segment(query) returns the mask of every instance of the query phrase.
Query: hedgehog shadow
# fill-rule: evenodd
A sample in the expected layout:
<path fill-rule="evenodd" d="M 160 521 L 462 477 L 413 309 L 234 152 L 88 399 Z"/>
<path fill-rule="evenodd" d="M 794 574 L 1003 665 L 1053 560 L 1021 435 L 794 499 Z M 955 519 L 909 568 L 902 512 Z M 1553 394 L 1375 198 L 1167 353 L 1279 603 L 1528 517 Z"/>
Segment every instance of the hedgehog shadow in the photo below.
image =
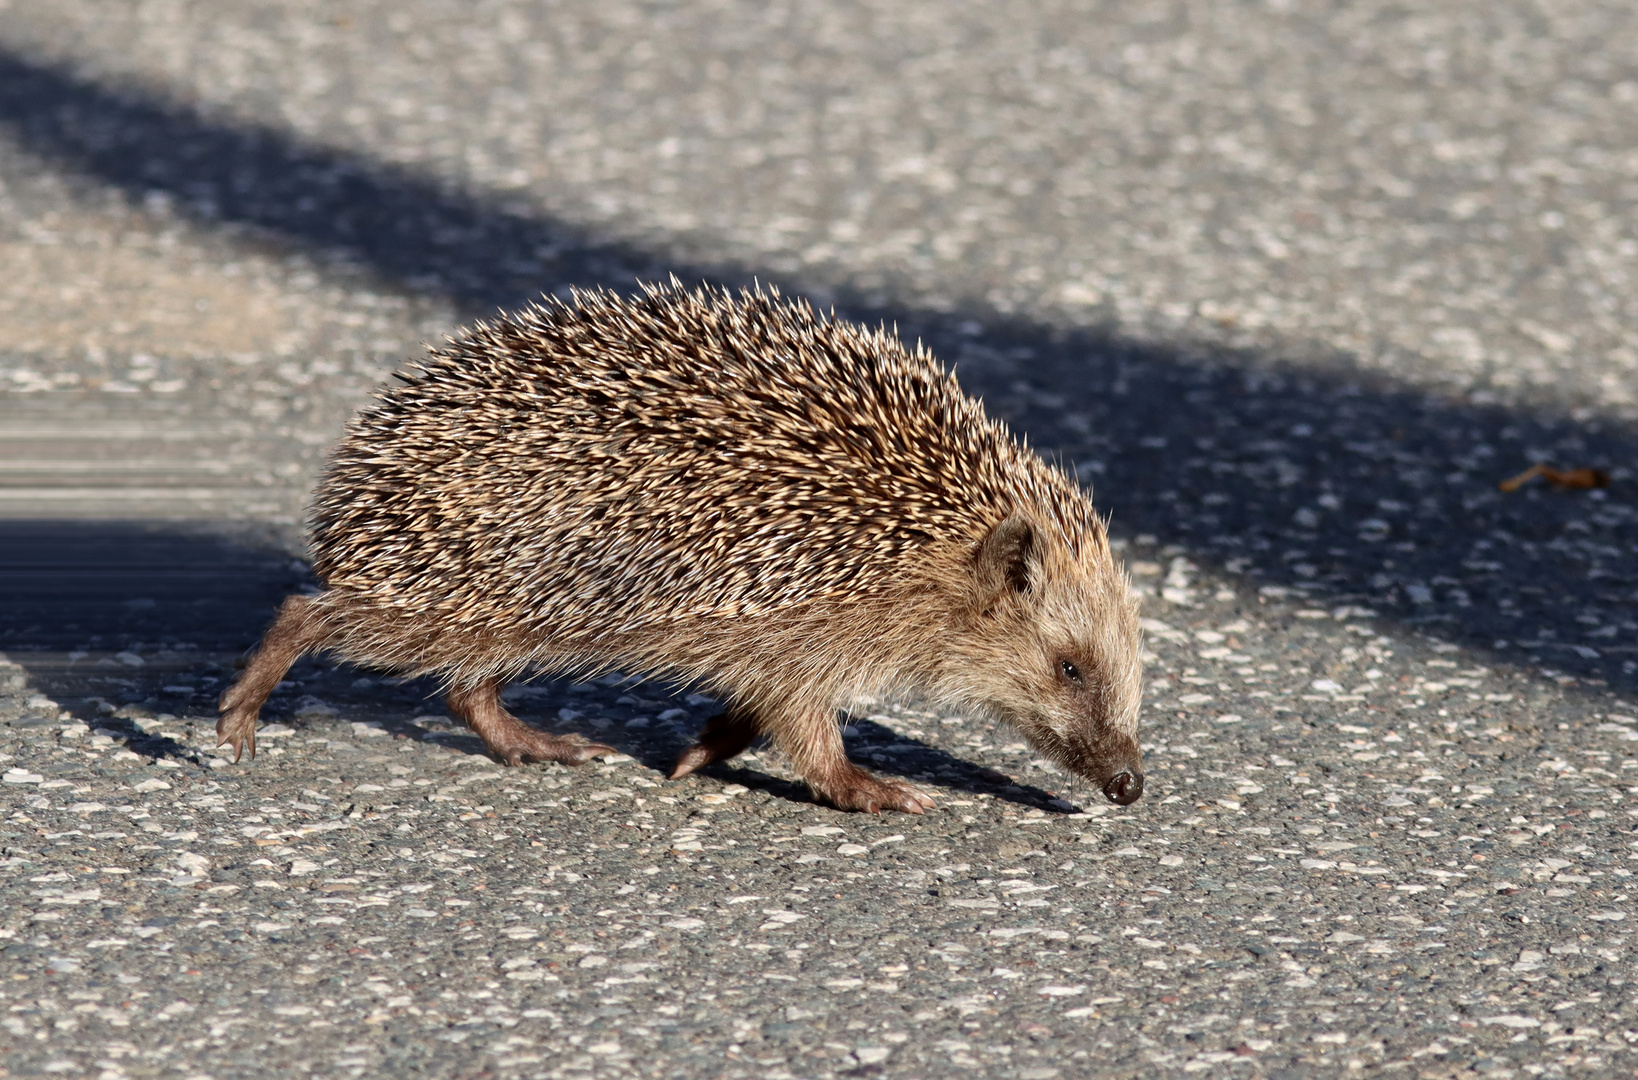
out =
<path fill-rule="evenodd" d="M 91 708 L 75 707 L 67 710 L 68 714 L 91 729 L 94 734 L 108 734 L 119 740 L 120 748 L 133 752 L 153 761 L 169 761 L 179 766 L 184 765 L 200 768 L 208 768 L 201 752 L 162 732 L 145 732 L 132 721 L 126 718 L 105 716 Z M 46 721 L 42 718 L 33 718 L 39 722 L 31 722 L 27 719 L 12 721 L 8 726 L 15 728 L 48 728 L 54 731 L 61 725 L 62 721 Z"/>
<path fill-rule="evenodd" d="M 1033 785 L 1018 782 L 997 771 L 959 758 L 942 749 L 868 720 L 854 718 L 848 722 L 858 735 L 845 738 L 849 760 L 878 774 L 902 778 L 923 786 L 932 785 L 970 795 L 987 795 L 1006 802 L 1054 813 L 1069 814 L 1081 809 L 1061 797 Z M 699 773 L 726 783 L 734 783 L 799 802 L 830 805 L 814 798 L 803 782 L 772 776 L 739 757 L 702 768 Z M 666 773 L 681 747 L 674 748 L 669 758 L 658 752 L 653 766 Z M 759 742 L 756 748 L 765 749 L 767 744 Z"/>
<path fill-rule="evenodd" d="M 941 748 L 861 717 L 845 716 L 844 737 L 849 760 L 875 772 L 965 793 L 987 795 L 1021 805 L 1057 813 L 1072 813 L 1078 809 L 1063 798 L 957 756 Z M 578 716 L 566 720 L 552 714 L 560 703 L 596 708 L 610 703 L 595 697 L 559 695 L 556 690 L 573 684 L 573 679 L 546 679 L 516 685 L 530 687 L 534 692 L 508 699 L 511 710 L 528 726 L 555 735 L 577 735 L 612 746 L 645 768 L 668 778 L 681 752 L 692 744 L 697 733 L 685 720 L 632 727 L 616 722 L 601 726 Z M 698 769 L 698 774 L 798 802 L 829 806 L 813 796 L 803 781 L 774 775 L 757 767 L 754 760 L 742 756 Z M 409 723 L 384 723 L 389 730 L 472 754 L 488 755 L 479 739 L 453 718 L 448 725 L 428 728 Z M 608 686 L 609 696 L 628 691 L 647 680 L 640 679 Z M 760 737 L 749 750 L 768 751 L 771 743 Z M 686 779 L 667 783 L 672 786 L 687 783 Z"/>
<path fill-rule="evenodd" d="M 993 769 L 964 760 L 947 751 L 868 720 L 853 718 L 848 721 L 857 734 L 846 738 L 848 759 L 875 772 L 971 795 L 985 795 L 1022 806 L 1064 815 L 1081 809 L 1065 799 L 1033 785 L 1019 782 Z M 533 715 L 519 716 L 527 726 L 556 735 L 580 735 L 610 745 L 642 767 L 668 778 L 680 753 L 692 742 L 692 733 L 674 727 L 635 729 L 614 726 L 588 730 L 585 724 Z M 794 802 L 830 806 L 814 797 L 804 782 L 771 774 L 743 756 L 703 767 L 696 774 L 727 784 L 736 784 Z M 423 728 L 407 722 L 382 724 L 389 731 L 473 756 L 490 756 L 478 737 L 453 720 L 448 727 Z M 758 751 L 770 749 L 767 740 L 759 739 L 751 749 Z M 666 781 L 669 790 L 689 783 L 689 777 L 678 781 Z"/>
<path fill-rule="evenodd" d="M 1054 813 L 1075 813 L 1079 808 L 1060 796 L 1030 784 L 1021 783 L 993 769 L 960 758 L 943 749 L 863 718 L 849 718 L 848 724 L 856 734 L 845 736 L 849 759 L 871 771 L 970 795 L 985 795 L 1022 806 Z M 676 726 L 630 728 L 614 724 L 602 729 L 578 719 L 564 720 L 539 712 L 539 707 L 517 709 L 520 720 L 531 728 L 556 735 L 579 735 L 611 746 L 643 767 L 667 778 L 681 752 L 692 743 L 694 733 Z M 389 735 L 403 737 L 467 756 L 491 758 L 481 739 L 456 719 L 430 724 L 423 715 L 413 719 L 376 716 L 367 721 Z M 829 806 L 814 797 L 802 781 L 773 775 L 742 757 L 704 767 L 697 774 L 725 783 L 737 784 L 794 802 Z M 120 722 L 132 732 L 132 746 L 145 739 L 142 751 L 197 763 L 197 753 L 164 737 L 145 735 L 128 722 Z M 289 702 L 273 702 L 263 721 L 285 723 L 303 732 L 314 729 L 288 713 Z M 687 779 L 666 782 L 668 790 L 689 783 Z M 765 738 L 753 745 L 753 751 L 770 748 Z M 404 680 L 402 686 L 418 689 L 415 680 Z M 314 669 L 324 666 L 322 661 L 305 661 Z"/>
<path fill-rule="evenodd" d="M 170 761 L 179 764 L 204 766 L 201 753 L 167 734 L 144 732 L 131 721 L 108 717 L 99 717 L 93 720 L 86 721 L 94 730 L 101 729 L 116 733 L 124 742 L 124 748 L 154 761 Z"/>
<path fill-rule="evenodd" d="M 995 769 L 968 761 L 942 748 L 903 734 L 870 720 L 854 718 L 848 722 L 859 734 L 848 740 L 849 757 L 880 772 L 925 782 L 936 782 L 941 786 L 976 795 L 989 795 L 1008 802 L 1058 813 L 1073 813 L 1080 809 L 1068 800 L 1034 785 L 1018 781 Z"/>
<path fill-rule="evenodd" d="M 163 760 L 199 767 L 204 765 L 199 752 L 167 735 L 145 733 L 127 720 L 103 716 L 93 710 L 82 708 L 70 708 L 67 713 L 97 733 L 110 733 L 120 740 L 120 747 L 156 761 Z M 26 718 L 13 721 L 6 726 L 25 731 L 35 728 L 48 729 L 54 733 L 61 725 L 62 721 L 47 721 L 42 718 Z"/>

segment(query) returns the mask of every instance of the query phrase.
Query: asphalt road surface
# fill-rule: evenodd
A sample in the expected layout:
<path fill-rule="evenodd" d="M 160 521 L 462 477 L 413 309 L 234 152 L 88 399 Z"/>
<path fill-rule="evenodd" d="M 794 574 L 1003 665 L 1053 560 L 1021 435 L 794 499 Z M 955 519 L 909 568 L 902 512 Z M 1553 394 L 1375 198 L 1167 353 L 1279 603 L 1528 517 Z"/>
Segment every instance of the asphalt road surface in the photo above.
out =
<path fill-rule="evenodd" d="M 677 1077 L 1632 1076 L 1638 1069 L 1632 862 L 1638 854 L 1638 475 L 1638 17 L 1628 3 L 1507 0 L 1439 4 L 887 2 L 657 4 L 0 0 L 0 1068 L 7 1077 Z M 346 416 L 422 342 L 533 295 L 670 275 L 725 284 L 767 281 L 927 343 L 988 406 L 1092 485 L 1147 600 L 1146 796 L 1127 809 L 1081 799 L 1012 732 L 904 702 L 846 718 L 854 759 L 925 785 L 939 805 L 924 817 L 846 815 L 816 804 L 766 750 L 673 784 L 662 773 L 714 704 L 660 685 L 539 683 L 509 695 L 528 722 L 613 743 L 623 755 L 580 768 L 495 766 L 424 686 L 308 660 L 271 699 L 255 763 L 229 764 L 212 748 L 213 699 L 282 596 L 309 584 L 298 525 L 306 489 Z M 1608 487 L 1496 486 L 1534 463 L 1604 471 Z"/>

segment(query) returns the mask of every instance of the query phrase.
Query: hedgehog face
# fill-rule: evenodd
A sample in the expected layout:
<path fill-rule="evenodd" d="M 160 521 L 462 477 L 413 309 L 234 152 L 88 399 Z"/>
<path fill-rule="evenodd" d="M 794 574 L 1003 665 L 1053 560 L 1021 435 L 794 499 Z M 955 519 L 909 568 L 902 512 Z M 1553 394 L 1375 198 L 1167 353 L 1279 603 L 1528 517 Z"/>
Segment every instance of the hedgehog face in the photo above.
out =
<path fill-rule="evenodd" d="M 982 705 L 1018 728 L 1040 752 L 1077 776 L 1092 781 L 1112 802 L 1127 805 L 1142 795 L 1143 768 L 1136 732 L 1141 692 L 1141 644 L 1136 597 L 1101 537 L 1074 553 L 1021 516 L 1014 516 L 996 527 L 980 545 L 973 562 L 972 600 L 951 645 L 959 670 L 950 671 L 959 696 Z"/>

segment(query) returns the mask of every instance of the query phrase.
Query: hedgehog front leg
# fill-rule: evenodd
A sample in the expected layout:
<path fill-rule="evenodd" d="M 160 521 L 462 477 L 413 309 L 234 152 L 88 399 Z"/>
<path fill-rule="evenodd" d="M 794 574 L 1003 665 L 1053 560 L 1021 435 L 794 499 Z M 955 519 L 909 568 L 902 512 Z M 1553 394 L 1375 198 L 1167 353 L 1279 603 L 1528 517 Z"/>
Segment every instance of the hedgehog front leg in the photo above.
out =
<path fill-rule="evenodd" d="M 480 737 L 491 754 L 506 764 L 518 765 L 526 761 L 553 761 L 574 765 L 582 764 L 599 755 L 618 753 L 614 747 L 589 741 L 579 736 L 553 736 L 528 727 L 507 711 L 499 700 L 500 682 L 492 680 L 474 687 L 451 689 L 446 696 L 447 706 Z"/>
<path fill-rule="evenodd" d="M 793 708 L 775 709 L 763 714 L 763 725 L 774 735 L 777 745 L 789 755 L 793 765 L 815 794 L 826 799 L 841 809 L 877 813 L 884 809 L 919 814 L 936 805 L 930 797 L 907 783 L 885 780 L 872 775 L 848 761 L 834 711 L 829 709 Z"/>

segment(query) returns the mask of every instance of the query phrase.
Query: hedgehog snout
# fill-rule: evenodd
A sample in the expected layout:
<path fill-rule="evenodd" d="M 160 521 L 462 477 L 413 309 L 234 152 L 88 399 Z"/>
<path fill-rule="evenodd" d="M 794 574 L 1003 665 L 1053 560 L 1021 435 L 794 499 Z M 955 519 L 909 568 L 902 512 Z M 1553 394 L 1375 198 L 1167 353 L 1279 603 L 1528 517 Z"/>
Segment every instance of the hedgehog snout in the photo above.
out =
<path fill-rule="evenodd" d="M 1122 770 L 1109 780 L 1103 787 L 1104 794 L 1110 801 L 1120 805 L 1129 805 L 1141 796 L 1144 784 L 1143 775 L 1129 770 Z"/>
<path fill-rule="evenodd" d="M 1141 748 L 1135 738 L 1123 732 L 1109 731 L 1097 738 L 1088 749 L 1075 771 L 1092 782 L 1112 802 L 1119 805 L 1130 805 L 1141 797 L 1144 787 L 1144 774 Z"/>

